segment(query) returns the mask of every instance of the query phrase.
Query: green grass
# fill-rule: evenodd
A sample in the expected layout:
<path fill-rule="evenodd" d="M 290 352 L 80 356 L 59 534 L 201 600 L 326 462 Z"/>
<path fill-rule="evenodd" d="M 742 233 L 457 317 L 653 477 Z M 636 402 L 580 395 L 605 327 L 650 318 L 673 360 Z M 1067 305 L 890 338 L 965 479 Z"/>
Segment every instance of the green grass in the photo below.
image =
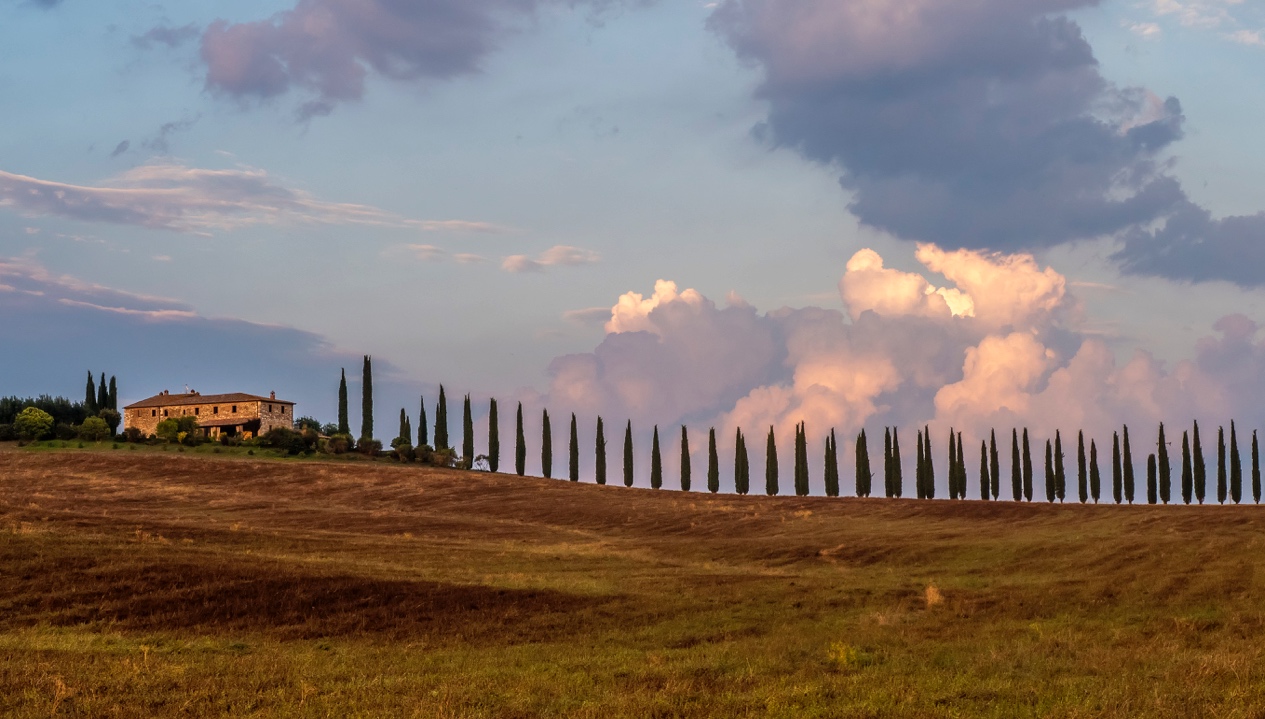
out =
<path fill-rule="evenodd" d="M 0 716 L 910 717 L 1251 717 L 1265 714 L 1265 614 L 1261 599 L 1265 518 L 1256 507 L 1096 507 L 805 498 L 717 497 L 370 463 L 281 462 L 250 457 L 70 449 L 63 451 L 0 451 Z"/>

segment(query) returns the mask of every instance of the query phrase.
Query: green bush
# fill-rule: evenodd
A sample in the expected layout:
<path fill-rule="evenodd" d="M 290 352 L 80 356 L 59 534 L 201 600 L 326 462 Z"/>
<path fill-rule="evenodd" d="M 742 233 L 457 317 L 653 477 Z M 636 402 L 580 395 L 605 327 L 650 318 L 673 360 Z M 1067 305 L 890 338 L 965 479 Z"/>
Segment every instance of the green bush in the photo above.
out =
<path fill-rule="evenodd" d="M 108 427 L 110 436 L 114 436 L 117 432 L 122 420 L 121 414 L 115 410 L 106 408 L 99 411 L 97 417 L 103 420 Z"/>
<path fill-rule="evenodd" d="M 155 435 L 160 439 L 170 443 L 181 441 L 190 435 L 195 435 L 198 428 L 197 419 L 191 415 L 182 417 L 165 419 L 159 422 L 155 430 Z"/>
<path fill-rule="evenodd" d="M 269 431 L 261 440 L 269 446 L 283 450 L 289 455 L 310 454 L 314 451 L 318 436 L 316 432 L 310 429 L 297 431 L 282 427 L 276 427 Z"/>
<path fill-rule="evenodd" d="M 339 455 L 349 452 L 354 446 L 354 440 L 350 435 L 334 433 L 325 443 L 325 452 L 331 454 Z"/>
<path fill-rule="evenodd" d="M 360 440 L 357 446 L 357 451 L 368 456 L 376 456 L 382 451 L 382 444 L 380 441 L 371 439 Z"/>
<path fill-rule="evenodd" d="M 12 424 L 5 423 L 7 424 L 0 424 L 0 441 L 14 441 L 18 436 Z"/>
<path fill-rule="evenodd" d="M 54 427 L 53 417 L 48 413 L 34 407 L 28 407 L 20 412 L 16 417 L 13 423 L 13 428 L 18 437 L 29 440 L 39 440 L 51 435 Z"/>
<path fill-rule="evenodd" d="M 113 434 L 106 420 L 101 417 L 89 417 L 80 425 L 78 433 L 79 438 L 85 441 L 99 442 L 104 440 L 113 435 Z"/>
<path fill-rule="evenodd" d="M 415 452 L 412 445 L 407 442 L 402 442 L 395 445 L 391 454 L 397 461 L 406 463 L 413 461 Z"/>
<path fill-rule="evenodd" d="M 145 438 L 141 431 L 135 427 L 129 427 L 124 430 L 123 436 L 126 441 L 133 444 L 142 442 Z"/>
<path fill-rule="evenodd" d="M 55 425 L 53 433 L 56 440 L 66 441 L 78 438 L 78 427 L 76 426 L 63 423 L 59 423 Z"/>

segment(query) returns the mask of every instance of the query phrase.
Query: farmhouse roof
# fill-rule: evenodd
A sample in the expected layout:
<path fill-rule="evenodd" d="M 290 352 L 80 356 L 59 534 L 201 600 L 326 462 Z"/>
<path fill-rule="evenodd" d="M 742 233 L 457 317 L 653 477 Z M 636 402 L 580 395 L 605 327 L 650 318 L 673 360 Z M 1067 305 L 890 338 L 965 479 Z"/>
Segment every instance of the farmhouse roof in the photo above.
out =
<path fill-rule="evenodd" d="M 242 393 L 236 393 L 208 395 L 193 392 L 184 394 L 170 394 L 162 393 L 141 401 L 128 405 L 124 409 L 148 408 L 211 404 L 220 404 L 243 403 L 257 401 L 288 405 L 294 405 L 294 402 L 278 399 L 274 397 L 265 397 Z"/>

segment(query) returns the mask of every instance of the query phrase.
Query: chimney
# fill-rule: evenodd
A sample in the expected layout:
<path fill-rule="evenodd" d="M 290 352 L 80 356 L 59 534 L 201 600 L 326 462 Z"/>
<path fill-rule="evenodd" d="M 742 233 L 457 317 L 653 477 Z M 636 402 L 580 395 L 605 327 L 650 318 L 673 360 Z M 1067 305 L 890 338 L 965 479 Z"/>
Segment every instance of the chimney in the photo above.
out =
<path fill-rule="evenodd" d="M 275 391 L 271 391 L 273 392 L 270 392 L 270 399 L 276 400 L 276 395 Z"/>

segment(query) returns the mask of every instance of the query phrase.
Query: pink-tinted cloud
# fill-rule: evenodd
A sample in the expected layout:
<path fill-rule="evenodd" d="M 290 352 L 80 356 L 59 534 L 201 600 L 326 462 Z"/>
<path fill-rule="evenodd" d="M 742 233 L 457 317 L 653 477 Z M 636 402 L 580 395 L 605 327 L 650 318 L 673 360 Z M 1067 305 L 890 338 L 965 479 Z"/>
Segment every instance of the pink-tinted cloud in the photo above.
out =
<path fill-rule="evenodd" d="M 570 246 L 557 245 L 547 250 L 534 258 L 526 255 L 512 255 L 504 258 L 501 265 L 504 270 L 512 273 L 541 272 L 552 266 L 576 266 L 594 264 L 600 261 L 600 255 L 594 251 Z"/>

